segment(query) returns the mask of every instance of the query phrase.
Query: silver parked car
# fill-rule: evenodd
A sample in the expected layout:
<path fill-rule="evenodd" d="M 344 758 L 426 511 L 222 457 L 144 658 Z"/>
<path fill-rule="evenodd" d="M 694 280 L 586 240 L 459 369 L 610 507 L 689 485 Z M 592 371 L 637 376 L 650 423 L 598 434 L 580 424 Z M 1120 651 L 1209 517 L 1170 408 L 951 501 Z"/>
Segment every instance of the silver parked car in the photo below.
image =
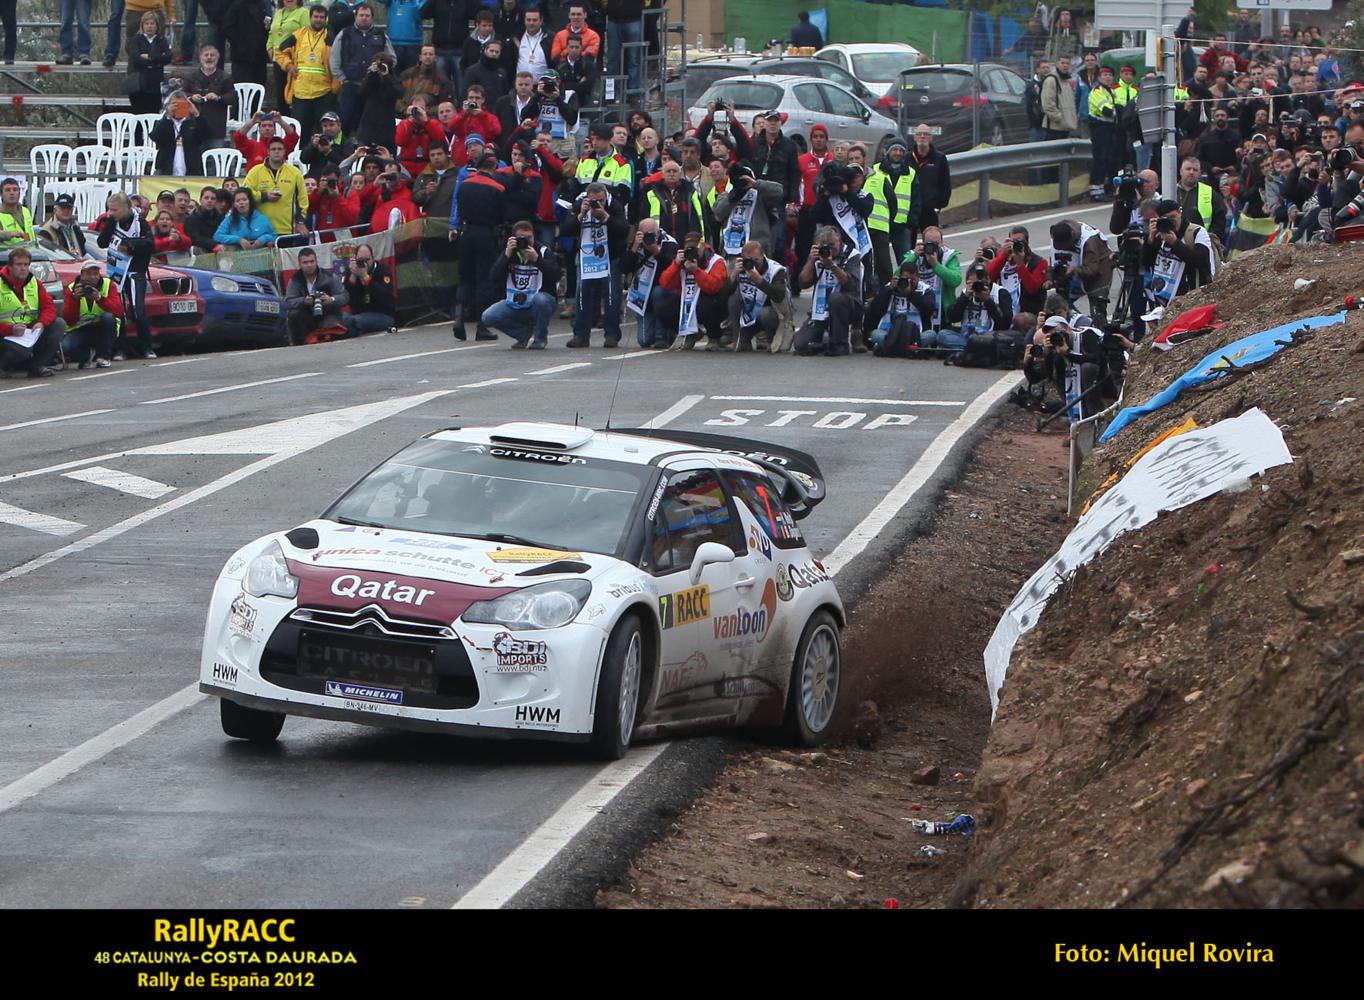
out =
<path fill-rule="evenodd" d="M 783 131 L 803 149 L 807 149 L 811 126 L 822 123 L 827 129 L 830 142 L 846 141 L 864 143 L 873 154 L 873 163 L 880 159 L 886 142 L 898 136 L 896 122 L 865 104 L 851 93 L 834 83 L 816 76 L 771 76 L 758 78 L 750 76 L 733 77 L 715 82 L 688 112 L 688 123 L 695 127 L 705 118 L 708 102 L 732 102 L 736 116 L 750 132 L 754 114 L 775 108 L 784 115 Z"/>

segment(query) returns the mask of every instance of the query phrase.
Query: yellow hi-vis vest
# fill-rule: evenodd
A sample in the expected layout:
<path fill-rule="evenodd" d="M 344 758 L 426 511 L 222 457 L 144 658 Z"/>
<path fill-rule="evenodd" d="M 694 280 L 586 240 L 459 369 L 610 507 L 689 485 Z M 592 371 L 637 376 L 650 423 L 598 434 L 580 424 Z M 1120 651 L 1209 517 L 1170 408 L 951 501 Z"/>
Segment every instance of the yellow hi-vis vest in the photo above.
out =
<path fill-rule="evenodd" d="M 917 172 L 911 167 L 907 168 L 905 174 L 896 181 L 894 189 L 896 208 L 893 218 L 885 192 L 885 182 L 890 178 L 877 163 L 863 187 L 863 193 L 870 193 L 873 198 L 873 208 L 866 225 L 871 229 L 889 233 L 890 224 L 903 225 L 907 224 L 912 192 L 912 185 Z"/>
<path fill-rule="evenodd" d="M 32 215 L 28 207 L 20 205 L 19 214 L 15 215 L 0 209 L 0 220 L 9 220 L 8 223 L 0 221 L 0 229 L 15 230 L 21 230 L 25 235 L 21 237 L 12 237 L 4 241 L 1 245 L 10 246 L 34 241 L 35 237 Z"/>
<path fill-rule="evenodd" d="M 79 308 L 79 316 L 72 328 L 81 327 L 97 321 L 106 313 L 98 301 L 108 297 L 110 291 L 111 283 L 108 278 L 104 278 L 101 282 L 99 293 L 95 301 L 89 302 L 82 296 L 78 296 Z M 68 294 L 76 295 L 75 285 L 80 283 L 78 281 L 67 287 Z"/>
<path fill-rule="evenodd" d="M 23 299 L 18 296 L 8 281 L 0 279 L 0 324 L 14 324 L 28 327 L 37 321 L 40 313 L 39 284 L 37 277 L 31 275 L 23 290 Z"/>
<path fill-rule="evenodd" d="M 595 157 L 585 157 L 579 163 L 575 178 L 585 186 L 595 181 L 604 184 L 609 188 L 616 185 L 626 186 L 632 193 L 634 189 L 634 179 L 632 165 L 615 154 L 609 154 L 601 160 Z"/>

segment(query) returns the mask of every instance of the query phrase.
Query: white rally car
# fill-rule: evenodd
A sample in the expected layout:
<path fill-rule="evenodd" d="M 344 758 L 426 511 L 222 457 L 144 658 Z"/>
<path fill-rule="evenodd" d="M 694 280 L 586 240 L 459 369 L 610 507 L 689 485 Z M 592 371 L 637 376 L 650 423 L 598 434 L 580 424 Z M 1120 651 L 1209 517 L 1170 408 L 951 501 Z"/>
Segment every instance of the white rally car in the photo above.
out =
<path fill-rule="evenodd" d="M 807 548 L 796 523 L 826 495 L 822 475 L 808 454 L 715 435 L 643 430 L 601 432 L 556 424 L 522 423 L 489 428 L 445 430 L 422 437 L 367 474 L 315 521 L 255 540 L 232 555 L 217 581 L 207 617 L 201 663 L 201 691 L 221 697 L 221 723 L 229 737 L 274 741 L 288 714 L 476 736 L 527 737 L 587 742 L 606 757 L 620 757 L 633 740 L 706 724 L 782 726 L 799 742 L 813 746 L 828 732 L 840 692 L 842 605 L 831 578 Z"/>

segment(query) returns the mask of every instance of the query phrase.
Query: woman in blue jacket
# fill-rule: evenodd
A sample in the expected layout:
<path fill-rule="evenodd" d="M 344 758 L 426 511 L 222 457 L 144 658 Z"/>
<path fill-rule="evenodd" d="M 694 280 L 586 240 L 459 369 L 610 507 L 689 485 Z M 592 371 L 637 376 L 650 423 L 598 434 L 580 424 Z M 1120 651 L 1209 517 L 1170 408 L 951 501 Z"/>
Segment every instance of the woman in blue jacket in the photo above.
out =
<path fill-rule="evenodd" d="M 214 234 L 215 241 L 219 244 L 215 250 L 248 250 L 273 245 L 276 239 L 276 233 L 269 219 L 255 210 L 255 203 L 251 191 L 246 188 L 238 188 L 233 195 L 232 209 L 224 218 Z"/>

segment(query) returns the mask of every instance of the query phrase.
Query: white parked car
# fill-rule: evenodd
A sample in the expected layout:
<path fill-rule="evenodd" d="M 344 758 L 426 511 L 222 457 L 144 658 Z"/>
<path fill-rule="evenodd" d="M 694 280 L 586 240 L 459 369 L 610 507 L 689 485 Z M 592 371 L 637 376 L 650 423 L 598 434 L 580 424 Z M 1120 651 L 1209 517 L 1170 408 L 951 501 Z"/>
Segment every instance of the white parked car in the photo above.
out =
<path fill-rule="evenodd" d="M 201 664 L 201 690 L 220 697 L 223 729 L 230 737 L 274 741 L 289 714 L 472 736 L 528 737 L 586 742 L 605 757 L 620 757 L 634 739 L 705 725 L 784 726 L 795 741 L 812 746 L 828 734 L 841 688 L 843 607 L 828 574 L 807 548 L 797 524 L 825 495 L 815 460 L 802 453 L 715 435 L 662 431 L 600 431 L 553 424 L 524 423 L 434 433 L 416 441 L 364 476 L 317 519 L 255 540 L 232 555 L 217 580 L 207 617 Z"/>
<path fill-rule="evenodd" d="M 928 56 L 906 43 L 837 43 L 828 45 L 816 52 L 816 57 L 832 62 L 848 71 L 879 97 L 889 92 L 901 71 L 928 61 Z"/>

